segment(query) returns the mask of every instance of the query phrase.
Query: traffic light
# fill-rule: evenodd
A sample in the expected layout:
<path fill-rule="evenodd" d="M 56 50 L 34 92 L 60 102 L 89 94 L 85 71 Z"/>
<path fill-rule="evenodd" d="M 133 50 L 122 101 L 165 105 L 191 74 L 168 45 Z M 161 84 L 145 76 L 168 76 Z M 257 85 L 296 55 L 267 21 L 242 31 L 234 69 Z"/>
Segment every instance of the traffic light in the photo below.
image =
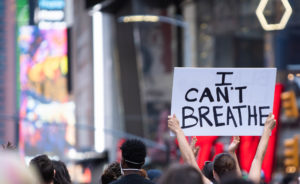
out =
<path fill-rule="evenodd" d="M 283 92 L 281 95 L 282 105 L 284 109 L 285 115 L 286 117 L 293 118 L 298 118 L 299 116 L 298 108 L 297 103 L 296 96 L 294 92 L 295 91 L 289 91 L 287 92 Z"/>
<path fill-rule="evenodd" d="M 287 139 L 284 142 L 285 149 L 284 152 L 285 160 L 284 158 L 285 172 L 288 173 L 295 173 L 298 171 L 299 167 L 299 159 L 298 152 L 299 154 L 298 148 L 299 150 L 298 143 L 298 137 L 296 136 L 293 137 L 295 138 Z"/>

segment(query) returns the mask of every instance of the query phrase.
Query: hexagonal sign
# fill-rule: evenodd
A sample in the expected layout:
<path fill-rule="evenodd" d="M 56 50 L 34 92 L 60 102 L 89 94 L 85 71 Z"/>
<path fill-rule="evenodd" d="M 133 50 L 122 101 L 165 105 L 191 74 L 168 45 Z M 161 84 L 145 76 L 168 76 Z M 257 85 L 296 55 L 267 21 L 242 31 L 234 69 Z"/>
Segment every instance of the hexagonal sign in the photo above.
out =
<path fill-rule="evenodd" d="M 292 9 L 288 1 L 289 0 L 281 0 L 282 3 L 285 9 L 285 10 L 281 19 L 279 23 L 275 24 L 269 24 L 266 19 L 263 13 L 264 10 L 269 0 L 261 0 L 256 10 L 256 14 L 258 18 L 258 19 L 262 26 L 264 30 L 270 31 L 273 30 L 280 30 L 284 29 L 292 13 Z"/>

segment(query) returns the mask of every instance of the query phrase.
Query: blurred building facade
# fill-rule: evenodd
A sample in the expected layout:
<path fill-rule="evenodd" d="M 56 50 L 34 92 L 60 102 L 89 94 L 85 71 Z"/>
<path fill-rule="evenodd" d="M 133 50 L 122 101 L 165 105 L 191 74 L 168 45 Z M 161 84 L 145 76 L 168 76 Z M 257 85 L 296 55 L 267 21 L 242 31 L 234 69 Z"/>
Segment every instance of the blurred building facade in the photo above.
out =
<path fill-rule="evenodd" d="M 92 17 L 88 13 L 88 12 L 85 8 L 85 1 L 77 1 L 79 2 L 74 2 L 73 7 L 74 7 L 73 14 L 74 20 L 73 24 L 70 28 L 70 48 L 71 56 L 72 90 L 76 106 L 75 115 L 76 113 L 77 129 L 77 138 L 76 140 L 77 144 L 77 148 L 82 149 L 92 149 L 94 146 L 94 129 L 93 88 L 93 46 L 92 21 Z"/>
<path fill-rule="evenodd" d="M 12 0 L 5 1 L 0 1 L 0 38 L 1 42 L 0 53 L 0 143 L 6 143 L 9 141 L 13 143 L 17 143 L 17 120 L 18 122 L 16 103 L 17 105 L 16 90 L 16 77 L 15 46 L 15 12 L 16 14 L 15 6 L 15 2 Z"/>

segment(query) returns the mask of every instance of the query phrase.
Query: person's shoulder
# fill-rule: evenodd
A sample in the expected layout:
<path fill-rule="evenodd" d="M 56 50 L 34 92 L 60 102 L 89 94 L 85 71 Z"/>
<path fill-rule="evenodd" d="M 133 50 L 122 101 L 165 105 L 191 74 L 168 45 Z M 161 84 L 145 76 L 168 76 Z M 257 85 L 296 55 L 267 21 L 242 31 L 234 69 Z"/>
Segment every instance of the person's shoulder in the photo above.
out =
<path fill-rule="evenodd" d="M 108 184 L 122 184 L 123 183 L 121 179 L 119 179 L 114 181 L 113 181 Z"/>
<path fill-rule="evenodd" d="M 150 180 L 144 178 L 143 183 L 144 184 L 153 184 L 155 183 Z"/>
<path fill-rule="evenodd" d="M 155 183 L 149 180 L 145 179 L 146 180 L 144 184 L 153 184 Z"/>
<path fill-rule="evenodd" d="M 116 180 L 109 183 L 110 184 L 120 184 L 122 183 L 118 180 Z"/>
<path fill-rule="evenodd" d="M 125 176 L 120 179 L 114 181 L 108 184 L 124 184 L 130 182 L 136 182 L 138 184 L 154 184 L 153 182 L 139 175 L 129 175 Z"/>

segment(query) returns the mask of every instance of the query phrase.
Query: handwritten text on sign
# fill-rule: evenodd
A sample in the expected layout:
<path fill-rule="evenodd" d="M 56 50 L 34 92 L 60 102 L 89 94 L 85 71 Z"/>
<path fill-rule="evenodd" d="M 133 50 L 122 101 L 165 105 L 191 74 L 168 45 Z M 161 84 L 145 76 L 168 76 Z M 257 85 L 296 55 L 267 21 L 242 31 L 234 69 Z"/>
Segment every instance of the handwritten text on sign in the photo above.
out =
<path fill-rule="evenodd" d="M 182 68 L 175 68 L 174 74 L 172 98 L 172 114 L 175 114 L 181 123 L 181 127 L 187 136 L 202 135 L 261 135 L 266 118 L 272 110 L 273 102 L 276 73 L 276 69 L 270 68 Z"/>

